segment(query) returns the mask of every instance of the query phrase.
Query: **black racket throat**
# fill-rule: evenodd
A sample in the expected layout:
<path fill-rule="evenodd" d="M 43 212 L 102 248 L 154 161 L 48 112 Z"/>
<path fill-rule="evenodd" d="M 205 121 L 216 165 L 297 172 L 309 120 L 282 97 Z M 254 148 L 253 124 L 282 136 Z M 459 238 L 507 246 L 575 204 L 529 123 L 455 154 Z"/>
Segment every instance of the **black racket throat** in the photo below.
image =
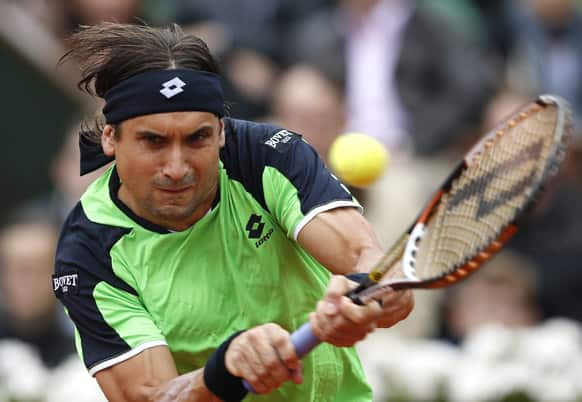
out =
<path fill-rule="evenodd" d="M 363 273 L 359 273 L 353 274 L 346 275 L 347 278 L 360 284 L 357 287 L 350 291 L 345 295 L 354 303 L 358 305 L 363 305 L 364 304 L 360 298 L 359 298 L 358 294 L 362 291 L 377 283 L 370 278 L 369 274 Z"/>

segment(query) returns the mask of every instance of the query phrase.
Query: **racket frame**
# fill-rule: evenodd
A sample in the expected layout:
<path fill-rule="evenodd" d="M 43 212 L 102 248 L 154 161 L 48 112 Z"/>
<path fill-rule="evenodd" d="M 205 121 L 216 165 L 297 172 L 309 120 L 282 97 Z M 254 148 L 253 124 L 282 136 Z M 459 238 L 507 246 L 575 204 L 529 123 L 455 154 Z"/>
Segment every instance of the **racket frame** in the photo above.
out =
<path fill-rule="evenodd" d="M 417 288 L 431 289 L 445 287 L 465 278 L 482 266 L 501 250 L 504 246 L 516 233 L 519 225 L 527 216 L 527 212 L 535 202 L 537 195 L 543 191 L 543 183 L 547 177 L 555 175 L 565 152 L 565 141 L 569 136 L 571 131 L 569 108 L 564 100 L 554 95 L 541 95 L 535 101 L 525 105 L 491 130 L 475 144 L 444 182 L 417 219 L 386 255 L 372 269 L 367 280 L 346 295 L 357 304 L 365 304 L 373 300 L 379 300 L 382 294 L 390 290 L 410 289 Z M 417 243 L 424 232 L 424 226 L 436 211 L 443 195 L 449 191 L 453 183 L 465 169 L 478 160 L 484 150 L 492 145 L 496 137 L 504 136 L 506 130 L 511 129 L 524 119 L 550 105 L 555 105 L 557 111 L 553 145 L 548 154 L 554 155 L 536 180 L 532 185 L 533 193 L 516 214 L 514 221 L 510 222 L 493 241 L 460 266 L 453 268 L 434 278 L 421 280 L 415 275 L 413 253 L 417 248 Z M 395 279 L 391 278 L 383 279 L 385 273 L 397 265 L 399 258 L 405 278 Z"/>

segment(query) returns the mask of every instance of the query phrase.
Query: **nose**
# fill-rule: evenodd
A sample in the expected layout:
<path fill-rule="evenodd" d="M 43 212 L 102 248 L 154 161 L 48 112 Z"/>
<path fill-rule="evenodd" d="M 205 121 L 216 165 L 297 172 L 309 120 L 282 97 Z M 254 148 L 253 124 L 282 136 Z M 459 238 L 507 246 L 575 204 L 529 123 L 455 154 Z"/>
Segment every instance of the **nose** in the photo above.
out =
<path fill-rule="evenodd" d="M 171 151 L 165 164 L 162 171 L 164 176 L 174 181 L 179 181 L 186 177 L 190 170 L 190 167 L 184 154 L 179 147 L 174 147 Z"/>

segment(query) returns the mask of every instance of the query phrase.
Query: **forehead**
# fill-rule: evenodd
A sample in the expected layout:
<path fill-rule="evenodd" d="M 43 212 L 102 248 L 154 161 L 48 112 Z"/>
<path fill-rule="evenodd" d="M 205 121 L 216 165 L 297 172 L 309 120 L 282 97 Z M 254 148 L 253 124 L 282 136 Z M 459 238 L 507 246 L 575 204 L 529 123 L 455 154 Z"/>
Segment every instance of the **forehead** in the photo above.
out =
<path fill-rule="evenodd" d="M 215 115 L 209 112 L 187 111 L 183 112 L 160 113 L 141 116 L 127 120 L 122 123 L 122 127 L 124 131 L 130 131 L 134 132 L 145 131 L 161 133 L 190 133 L 204 127 L 219 128 L 219 118 Z"/>

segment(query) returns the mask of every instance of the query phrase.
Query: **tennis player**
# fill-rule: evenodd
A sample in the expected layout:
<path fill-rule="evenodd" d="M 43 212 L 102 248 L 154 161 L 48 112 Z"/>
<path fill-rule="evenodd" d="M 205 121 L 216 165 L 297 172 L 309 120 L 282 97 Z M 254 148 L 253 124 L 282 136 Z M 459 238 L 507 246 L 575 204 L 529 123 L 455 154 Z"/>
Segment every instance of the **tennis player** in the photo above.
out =
<path fill-rule="evenodd" d="M 312 148 L 299 135 L 275 126 L 226 118 L 217 64 L 202 41 L 182 32 L 177 25 L 164 29 L 108 23 L 82 29 L 71 37 L 71 50 L 64 58 L 79 61 L 83 75 L 78 87 L 104 99 L 104 122 L 81 134 L 81 172 L 86 173 L 115 160 L 111 167 L 89 187 L 64 224 L 57 251 L 53 288 L 75 325 L 77 350 L 110 401 L 239 401 L 247 395 L 241 379 L 247 380 L 260 395 L 248 395 L 247 400 L 276 401 L 370 401 L 372 396 L 354 349 L 331 346 L 351 346 L 378 326 L 388 327 L 407 317 L 413 305 L 411 293 L 395 293 L 378 303 L 358 307 L 342 296 L 354 283 L 343 275 L 366 271 L 383 253 L 356 200 L 328 171 Z M 299 362 L 288 334 L 309 318 L 318 336 L 327 343 Z"/>

